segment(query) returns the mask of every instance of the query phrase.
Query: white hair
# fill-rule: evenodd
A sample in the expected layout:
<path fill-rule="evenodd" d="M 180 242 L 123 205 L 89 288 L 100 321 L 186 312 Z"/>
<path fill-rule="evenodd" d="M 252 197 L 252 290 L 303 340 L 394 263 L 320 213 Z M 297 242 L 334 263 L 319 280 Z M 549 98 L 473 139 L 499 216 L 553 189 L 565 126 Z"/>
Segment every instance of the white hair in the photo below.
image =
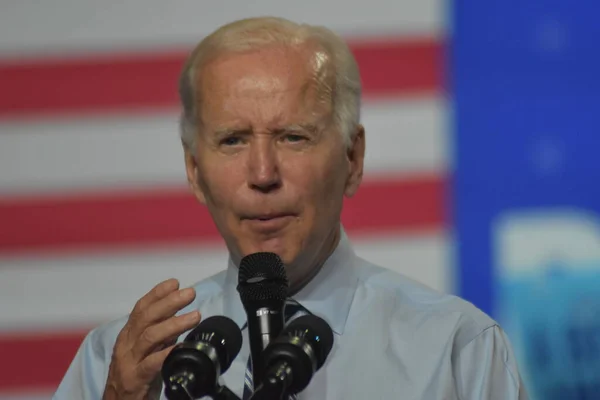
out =
<path fill-rule="evenodd" d="M 316 44 L 320 53 L 325 56 L 328 71 L 333 71 L 331 79 L 321 80 L 319 84 L 331 84 L 333 118 L 346 146 L 350 146 L 360 120 L 361 86 L 359 70 L 355 58 L 346 43 L 337 35 L 327 28 L 296 23 L 282 18 L 272 17 L 260 17 L 240 20 L 224 25 L 202 40 L 190 54 L 183 68 L 179 82 L 179 94 L 183 109 L 180 119 L 180 133 L 183 144 L 189 148 L 195 149 L 196 138 L 201 126 L 198 109 L 201 99 L 197 99 L 201 67 L 220 54 L 258 49 L 278 44 L 293 46 L 308 44 Z"/>

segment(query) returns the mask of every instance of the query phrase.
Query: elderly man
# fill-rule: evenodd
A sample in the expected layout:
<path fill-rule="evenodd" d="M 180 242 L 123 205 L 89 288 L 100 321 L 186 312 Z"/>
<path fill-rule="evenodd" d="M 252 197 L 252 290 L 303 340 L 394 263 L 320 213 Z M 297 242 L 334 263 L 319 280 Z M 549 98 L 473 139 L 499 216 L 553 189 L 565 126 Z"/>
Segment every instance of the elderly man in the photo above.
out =
<path fill-rule="evenodd" d="M 181 74 L 180 93 L 183 106 L 181 129 L 188 183 L 197 200 L 207 207 L 231 255 L 226 271 L 182 290 L 175 279 L 162 282 L 140 299 L 129 316 L 99 327 L 88 334 L 55 395 L 55 399 L 156 399 L 160 393 L 159 369 L 174 343 L 201 321 L 201 316 L 227 315 L 242 327 L 247 319 L 236 290 L 238 265 L 243 256 L 260 251 L 274 252 L 283 259 L 290 283 L 290 295 L 304 308 L 328 321 L 335 334 L 334 349 L 299 399 L 404 399 L 443 400 L 526 399 L 525 392 L 510 344 L 499 325 L 470 304 L 453 296 L 440 294 L 400 275 L 356 257 L 339 221 L 344 197 L 354 195 L 362 181 L 366 134 L 359 122 L 361 88 L 358 68 L 351 53 L 343 41 L 327 29 L 301 25 L 277 18 L 254 18 L 225 25 L 203 40 L 191 54 Z M 252 388 L 243 390 L 249 350 L 246 329 L 243 348 L 229 370 L 222 376 L 224 384 L 245 399 Z"/>

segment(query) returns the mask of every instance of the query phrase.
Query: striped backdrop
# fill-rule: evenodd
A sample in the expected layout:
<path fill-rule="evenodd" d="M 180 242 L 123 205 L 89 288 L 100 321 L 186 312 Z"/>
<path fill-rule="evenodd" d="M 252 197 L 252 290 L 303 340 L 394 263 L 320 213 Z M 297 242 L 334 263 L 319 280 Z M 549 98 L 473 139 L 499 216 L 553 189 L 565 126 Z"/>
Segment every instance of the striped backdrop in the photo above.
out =
<path fill-rule="evenodd" d="M 2 5 L 0 20 L 0 399 L 50 398 L 86 332 L 94 326 L 127 313 L 138 298 L 158 282 L 174 275 L 186 286 L 224 268 L 227 254 L 207 211 L 187 192 L 181 146 L 178 137 L 176 80 L 185 54 L 201 37 L 223 23 L 242 17 L 271 14 L 329 26 L 347 38 L 360 64 L 365 96 L 362 119 L 367 131 L 366 179 L 357 196 L 346 203 L 342 219 L 358 253 L 374 262 L 406 274 L 440 290 L 453 291 L 452 250 L 445 195 L 450 164 L 448 106 L 443 88 L 444 4 L 441 0 L 305 0 L 301 2 L 259 1 L 228 1 L 92 0 L 39 2 L 23 0 Z"/>

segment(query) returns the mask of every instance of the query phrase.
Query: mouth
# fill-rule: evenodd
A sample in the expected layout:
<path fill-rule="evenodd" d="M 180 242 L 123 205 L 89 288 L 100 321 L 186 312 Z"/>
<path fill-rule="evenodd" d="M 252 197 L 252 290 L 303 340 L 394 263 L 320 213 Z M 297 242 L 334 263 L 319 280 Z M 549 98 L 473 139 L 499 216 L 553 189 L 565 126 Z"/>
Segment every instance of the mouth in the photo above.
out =
<path fill-rule="evenodd" d="M 261 214 L 251 215 L 242 219 L 249 224 L 252 229 L 264 233 L 271 233 L 279 230 L 283 228 L 290 222 L 295 218 L 295 215 L 290 213 L 271 213 L 267 214 Z"/>
<path fill-rule="evenodd" d="M 255 213 L 244 215 L 243 215 L 241 219 L 244 220 L 260 220 L 258 221 L 277 219 L 277 218 L 292 217 L 296 215 L 290 212 L 268 212 L 266 213 Z"/>
<path fill-rule="evenodd" d="M 281 218 L 290 217 L 292 216 L 292 214 L 286 213 L 285 213 L 280 213 L 276 214 L 265 214 L 254 216 L 248 219 L 254 220 L 265 221 Z"/>

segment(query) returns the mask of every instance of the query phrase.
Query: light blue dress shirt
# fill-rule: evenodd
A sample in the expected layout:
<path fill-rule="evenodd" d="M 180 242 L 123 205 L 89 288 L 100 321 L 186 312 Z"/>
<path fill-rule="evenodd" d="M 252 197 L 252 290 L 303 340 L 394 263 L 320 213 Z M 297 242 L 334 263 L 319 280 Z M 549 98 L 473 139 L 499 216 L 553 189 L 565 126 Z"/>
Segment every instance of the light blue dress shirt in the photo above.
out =
<path fill-rule="evenodd" d="M 326 262 L 317 276 L 293 298 L 313 313 L 325 319 L 334 331 L 334 346 L 324 365 L 314 376 L 308 387 L 300 394 L 299 399 L 318 399 L 371 400 L 380 399 L 429 400 L 523 400 L 527 398 L 511 346 L 504 332 L 493 320 L 469 303 L 454 296 L 439 293 L 400 274 L 372 264 L 356 256 L 346 236 L 342 234 L 339 245 Z M 88 334 L 54 396 L 55 400 L 101 400 L 116 337 L 127 320 L 123 318 L 98 327 Z M 247 319 L 237 291 L 237 268 L 230 261 L 227 270 L 194 285 L 197 295 L 195 301 L 180 313 L 198 309 L 204 318 L 214 315 L 226 315 L 242 326 Z M 222 381 L 241 398 L 249 348 L 246 328 L 242 349 L 230 368 L 222 377 Z"/>

